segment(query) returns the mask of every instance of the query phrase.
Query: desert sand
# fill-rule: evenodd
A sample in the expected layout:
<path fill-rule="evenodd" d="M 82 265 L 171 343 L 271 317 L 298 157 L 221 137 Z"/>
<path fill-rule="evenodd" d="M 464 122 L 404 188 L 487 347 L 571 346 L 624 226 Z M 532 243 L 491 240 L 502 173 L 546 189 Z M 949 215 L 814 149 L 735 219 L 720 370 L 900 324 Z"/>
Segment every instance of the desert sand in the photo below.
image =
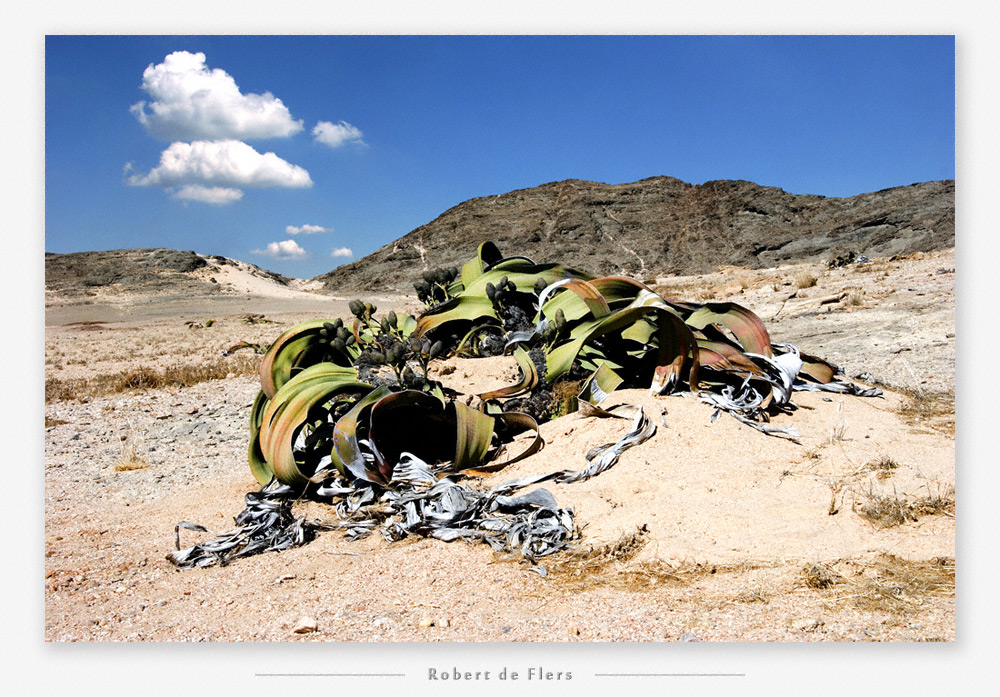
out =
<path fill-rule="evenodd" d="M 884 389 L 881 399 L 797 391 L 794 412 L 774 420 L 799 430 L 799 442 L 763 435 L 689 396 L 651 397 L 643 390 L 617 390 L 606 403 L 640 404 L 658 425 L 654 438 L 625 452 L 613 468 L 586 482 L 543 486 L 574 513 L 583 533 L 574 551 L 544 558 L 544 577 L 522 561 L 500 557 L 487 546 L 416 538 L 390 544 L 377 535 L 354 542 L 334 530 L 301 547 L 235 561 L 226 567 L 179 570 L 167 561 L 178 521 L 198 522 L 216 533 L 230 530 L 246 493 L 258 489 L 246 463 L 249 407 L 258 388 L 255 353 L 245 350 L 223 357 L 220 352 L 242 341 L 266 344 L 300 320 L 347 315 L 347 300 L 254 284 L 225 297 L 189 301 L 107 295 L 83 306 L 46 298 L 45 639 L 50 642 L 106 641 L 429 642 L 764 642 L 874 642 L 955 641 L 954 250 L 833 269 L 809 264 L 757 271 L 733 268 L 695 277 L 657 279 L 659 291 L 680 300 L 732 299 L 759 314 L 776 341 L 793 343 Z M 486 487 L 515 477 L 583 467 L 587 450 L 623 436 L 630 422 L 574 414 L 543 424 L 544 450 L 469 486 Z M 511 383 L 518 373 L 513 359 L 450 359 L 437 367 L 445 383 L 466 395 Z M 210 376 L 189 386 L 154 385 L 139 377 L 169 370 Z M 414 297 L 376 297 L 379 310 L 419 310 Z M 330 506 L 303 502 L 294 511 L 311 519 L 330 519 Z M 209 536 L 182 529 L 184 547 Z M 247 314 L 263 314 L 269 323 L 247 323 Z"/>

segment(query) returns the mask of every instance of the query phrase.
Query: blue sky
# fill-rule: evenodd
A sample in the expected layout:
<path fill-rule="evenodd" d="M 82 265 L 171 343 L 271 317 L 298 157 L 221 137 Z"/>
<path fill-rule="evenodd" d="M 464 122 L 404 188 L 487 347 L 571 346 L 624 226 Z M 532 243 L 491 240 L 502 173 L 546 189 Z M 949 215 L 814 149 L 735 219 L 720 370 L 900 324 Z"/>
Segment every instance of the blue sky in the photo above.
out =
<path fill-rule="evenodd" d="M 696 184 L 715 179 L 744 179 L 798 193 L 846 196 L 921 181 L 955 178 L 954 41 L 951 36 L 782 37 L 638 36 L 451 36 L 48 36 L 45 42 L 45 250 L 65 252 L 141 247 L 167 247 L 228 256 L 296 277 L 310 278 L 377 249 L 467 199 L 569 178 L 621 183 L 664 174 Z"/>

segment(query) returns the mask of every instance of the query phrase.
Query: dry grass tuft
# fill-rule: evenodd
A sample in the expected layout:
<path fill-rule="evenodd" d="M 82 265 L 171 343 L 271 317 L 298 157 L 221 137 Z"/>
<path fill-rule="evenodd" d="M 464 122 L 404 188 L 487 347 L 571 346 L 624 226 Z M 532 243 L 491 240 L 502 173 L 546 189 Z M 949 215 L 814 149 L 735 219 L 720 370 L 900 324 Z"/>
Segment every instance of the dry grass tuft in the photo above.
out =
<path fill-rule="evenodd" d="M 900 467 L 899 463 L 892 458 L 886 455 L 880 457 L 865 464 L 860 471 L 873 473 L 880 480 L 886 479 L 892 476 L 892 472 Z"/>
<path fill-rule="evenodd" d="M 863 611 L 879 611 L 893 613 L 914 611 L 919 609 L 932 597 L 944 597 L 955 596 L 955 564 L 953 558 L 941 557 L 926 561 L 909 561 L 890 555 L 883 555 L 864 567 L 848 583 L 843 594 L 834 599 L 839 604 L 848 603 Z"/>
<path fill-rule="evenodd" d="M 817 275 L 811 271 L 807 270 L 803 270 L 796 273 L 794 277 L 795 285 L 797 289 L 803 289 L 812 287 L 816 285 L 819 279 Z"/>
<path fill-rule="evenodd" d="M 145 469 L 149 467 L 148 463 L 139 453 L 137 448 L 141 448 L 141 438 L 134 429 L 130 429 L 128 433 L 121 436 L 120 445 L 120 453 L 114 466 L 114 471 L 121 472 Z"/>
<path fill-rule="evenodd" d="M 909 426 L 924 426 L 952 436 L 955 432 L 955 399 L 954 392 L 939 391 L 931 392 L 910 388 L 892 388 L 909 397 L 896 411 Z"/>
<path fill-rule="evenodd" d="M 579 392 L 582 388 L 583 381 L 579 380 L 559 380 L 552 387 L 552 417 L 555 418 L 568 414 L 576 410 Z"/>
<path fill-rule="evenodd" d="M 647 526 L 642 525 L 632 532 L 622 535 L 617 541 L 596 547 L 573 550 L 566 553 L 565 557 L 558 566 L 558 570 L 563 571 L 573 570 L 578 576 L 581 571 L 589 572 L 602 570 L 610 565 L 629 561 L 645 546 L 649 532 Z"/>
<path fill-rule="evenodd" d="M 832 601 L 837 606 L 849 605 L 866 612 L 900 613 L 918 610 L 931 598 L 955 596 L 955 563 L 952 557 L 942 557 L 921 561 L 909 561 L 890 554 L 883 554 L 872 560 L 840 560 L 830 563 L 814 563 L 804 568 L 802 574 L 804 585 L 817 590 L 833 592 Z"/>
<path fill-rule="evenodd" d="M 928 515 L 943 515 L 954 516 L 955 506 L 955 492 L 953 487 L 949 485 L 936 484 L 935 491 L 929 491 L 928 495 L 918 499 L 910 505 L 915 514 Z"/>
<path fill-rule="evenodd" d="M 883 529 L 898 526 L 910 521 L 916 520 L 908 505 L 894 492 L 890 494 L 877 493 L 870 487 L 868 490 L 863 492 L 864 500 L 856 509 L 859 514 L 867 519 L 877 527 Z"/>
<path fill-rule="evenodd" d="M 845 300 L 846 305 L 853 307 L 858 307 L 864 305 L 865 301 L 865 294 L 863 290 L 849 290 Z"/>
<path fill-rule="evenodd" d="M 955 502 L 953 486 L 938 484 L 935 491 L 928 490 L 927 495 L 906 503 L 894 490 L 892 494 L 875 492 L 871 487 L 862 493 L 864 500 L 856 507 L 856 511 L 879 528 L 887 528 L 918 520 L 918 515 L 944 515 L 953 516 Z"/>
<path fill-rule="evenodd" d="M 175 387 L 187 387 L 210 380 L 223 379 L 231 376 L 246 376 L 257 375 L 259 368 L 259 359 L 252 355 L 235 355 L 201 364 L 176 365 L 159 370 L 144 366 L 114 374 L 85 378 L 71 379 L 47 378 L 45 384 L 45 398 L 47 403 L 62 401 L 82 401 L 106 395 Z"/>
<path fill-rule="evenodd" d="M 806 585 L 812 588 L 821 589 L 825 589 L 846 582 L 846 578 L 833 567 L 827 564 L 821 563 L 815 563 L 808 566 L 803 569 L 803 575 Z"/>
<path fill-rule="evenodd" d="M 624 568 L 646 544 L 649 531 L 644 524 L 633 532 L 622 535 L 617 541 L 600 546 L 574 550 L 559 555 L 547 564 L 549 579 L 577 591 L 600 586 L 609 586 L 629 590 L 642 590 L 663 582 L 681 580 L 673 568 L 663 562 L 649 562 Z"/>
<path fill-rule="evenodd" d="M 747 574 L 758 569 L 778 567 L 781 563 L 755 562 L 750 561 L 733 564 L 695 564 L 679 567 L 657 559 L 634 563 L 634 558 L 647 543 L 648 529 L 644 524 L 631 533 L 624 534 L 615 542 L 600 546 L 566 552 L 552 558 L 546 564 L 549 580 L 576 592 L 601 587 L 606 587 L 633 592 L 647 591 L 652 587 L 670 584 L 686 585 L 717 574 Z M 735 595 L 727 595 L 724 601 L 748 604 L 769 602 L 772 594 L 759 583 L 749 583 L 747 587 Z"/>

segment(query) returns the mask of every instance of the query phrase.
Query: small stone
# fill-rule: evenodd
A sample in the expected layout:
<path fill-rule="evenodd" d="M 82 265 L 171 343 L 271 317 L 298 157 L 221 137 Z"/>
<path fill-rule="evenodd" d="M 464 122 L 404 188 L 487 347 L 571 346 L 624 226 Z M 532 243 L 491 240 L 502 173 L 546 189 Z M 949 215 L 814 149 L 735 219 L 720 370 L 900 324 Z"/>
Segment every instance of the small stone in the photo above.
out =
<path fill-rule="evenodd" d="M 185 412 L 188 414 L 195 414 L 199 411 L 198 407 L 192 406 Z"/>
<path fill-rule="evenodd" d="M 678 641 L 683 642 L 700 642 L 702 641 L 699 636 L 692 632 L 685 632 L 679 637 Z"/>
<path fill-rule="evenodd" d="M 428 628 L 434 625 L 434 620 L 430 618 L 422 618 L 419 623 L 419 627 L 424 628 Z"/>
<path fill-rule="evenodd" d="M 450 626 L 450 620 L 445 617 L 441 617 L 443 618 L 438 618 L 434 620 L 434 624 L 439 627 L 445 628 Z"/>
<path fill-rule="evenodd" d="M 317 621 L 313 617 L 303 616 L 297 623 L 292 632 L 298 634 L 303 634 L 317 631 L 318 627 Z"/>

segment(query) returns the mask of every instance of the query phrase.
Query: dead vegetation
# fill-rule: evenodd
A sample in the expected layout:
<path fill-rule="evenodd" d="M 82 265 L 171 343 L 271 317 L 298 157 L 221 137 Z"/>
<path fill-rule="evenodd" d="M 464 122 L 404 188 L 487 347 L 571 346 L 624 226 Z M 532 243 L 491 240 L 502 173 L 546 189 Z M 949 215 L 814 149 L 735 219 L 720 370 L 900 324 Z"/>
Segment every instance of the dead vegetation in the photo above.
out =
<path fill-rule="evenodd" d="M 795 274 L 795 287 L 799 289 L 804 289 L 812 287 L 816 285 L 819 279 L 820 278 L 809 270 L 803 270 Z"/>
<path fill-rule="evenodd" d="M 829 480 L 827 484 L 832 492 L 828 515 L 835 515 L 840 512 L 849 496 L 851 503 L 851 511 L 865 519 L 877 529 L 886 529 L 918 521 L 920 516 L 931 515 L 941 515 L 954 516 L 955 491 L 953 486 L 932 481 L 924 485 L 925 493 L 921 495 L 911 495 L 898 491 L 892 477 L 903 467 L 897 460 L 885 453 L 867 462 L 845 476 Z"/>
<path fill-rule="evenodd" d="M 904 613 L 919 610 L 932 597 L 950 597 L 955 595 L 955 559 L 950 557 L 940 557 L 929 560 L 916 561 L 906 560 L 890 554 L 883 554 L 870 561 L 840 560 L 830 563 L 813 563 L 802 569 L 803 582 L 807 587 L 831 593 L 830 601 L 833 609 L 846 606 L 869 612 Z"/>
<path fill-rule="evenodd" d="M 647 543 L 649 532 L 647 526 L 643 525 L 631 532 L 623 534 L 617 541 L 603 545 L 568 551 L 555 556 L 547 566 L 549 579 L 569 589 L 577 591 L 602 586 L 635 591 L 663 583 L 683 583 L 682 575 L 669 565 L 659 561 L 628 564 Z"/>
<path fill-rule="evenodd" d="M 856 512 L 871 522 L 876 527 L 882 529 L 917 521 L 921 515 L 944 515 L 953 516 L 955 503 L 953 487 L 937 484 L 935 490 L 931 492 L 929 485 L 927 494 L 909 501 L 895 491 L 889 492 L 876 491 L 872 486 L 861 492 L 861 502 L 856 505 Z"/>
<path fill-rule="evenodd" d="M 124 472 L 149 468 L 149 464 L 140 453 L 143 448 L 143 440 L 141 434 L 129 425 L 128 431 L 120 435 L 120 451 L 113 468 L 115 472 Z"/>
<path fill-rule="evenodd" d="M 849 606 L 862 611 L 896 614 L 918 611 L 934 597 L 953 597 L 955 592 L 955 562 L 951 556 L 919 561 L 908 560 L 889 554 L 882 554 L 872 559 L 843 559 L 830 562 L 814 562 L 802 567 L 797 580 L 783 580 L 785 562 L 746 562 L 726 565 L 708 565 L 672 566 L 661 561 L 630 562 L 646 544 L 646 530 L 639 528 L 613 543 L 562 555 L 549 566 L 549 580 L 574 593 L 604 587 L 642 593 L 657 585 L 693 586 L 707 577 L 735 574 L 742 588 L 735 592 L 731 590 L 718 597 L 699 596 L 704 602 L 750 604 L 771 602 L 775 597 L 794 592 L 799 584 L 828 595 L 828 610 L 833 611 Z M 778 571 L 771 582 L 764 581 L 756 572 L 769 569 Z"/>
<path fill-rule="evenodd" d="M 101 396 L 120 393 L 132 393 L 155 389 L 188 387 L 205 381 L 257 375 L 260 360 L 253 355 L 242 354 L 212 360 L 204 363 L 169 366 L 160 370 L 147 366 L 143 366 L 112 374 L 103 374 L 85 378 L 47 378 L 45 384 L 45 399 L 48 403 L 60 401 L 83 401 Z"/>
<path fill-rule="evenodd" d="M 616 541 L 602 545 L 568 551 L 555 556 L 547 565 L 549 581 L 572 591 L 578 592 L 604 587 L 633 592 L 646 591 L 655 586 L 678 585 L 689 585 L 705 578 L 723 574 L 747 574 L 755 570 L 782 566 L 778 563 L 748 561 L 732 564 L 707 564 L 673 565 L 658 559 L 635 562 L 634 558 L 647 545 L 649 530 L 644 524 L 630 533 L 625 533 Z M 771 591 L 756 583 L 751 583 L 737 593 L 726 596 L 726 600 L 739 603 L 752 603 L 767 602 L 772 596 Z"/>
<path fill-rule="evenodd" d="M 908 397 L 897 410 L 908 425 L 919 427 L 927 427 L 951 435 L 955 435 L 955 396 L 953 391 L 927 391 L 911 388 L 894 388 Z"/>
<path fill-rule="evenodd" d="M 886 455 L 881 456 L 865 464 L 861 471 L 873 473 L 878 479 L 886 479 L 891 476 L 893 471 L 899 469 L 900 465 L 896 460 Z"/>

